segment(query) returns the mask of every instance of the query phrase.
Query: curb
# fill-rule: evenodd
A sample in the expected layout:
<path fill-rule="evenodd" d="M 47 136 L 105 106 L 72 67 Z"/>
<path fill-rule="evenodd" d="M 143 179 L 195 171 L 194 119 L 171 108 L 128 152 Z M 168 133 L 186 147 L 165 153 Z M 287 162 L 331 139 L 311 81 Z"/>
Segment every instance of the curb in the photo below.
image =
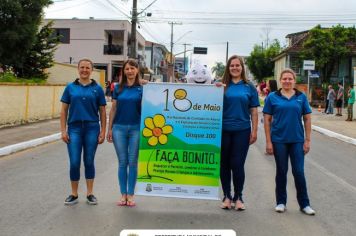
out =
<path fill-rule="evenodd" d="M 337 133 L 320 127 L 313 125 L 312 126 L 312 130 L 314 130 L 327 136 L 338 139 L 345 142 L 355 145 L 356 145 L 356 139 L 340 134 Z"/>
<path fill-rule="evenodd" d="M 19 143 L 3 147 L 4 148 L 0 148 L 0 157 L 3 156 L 8 155 L 15 152 L 23 150 L 28 148 L 35 147 L 39 145 L 55 141 L 61 138 L 61 133 L 57 133 L 52 135 L 51 135 L 40 138 L 35 139 Z"/>

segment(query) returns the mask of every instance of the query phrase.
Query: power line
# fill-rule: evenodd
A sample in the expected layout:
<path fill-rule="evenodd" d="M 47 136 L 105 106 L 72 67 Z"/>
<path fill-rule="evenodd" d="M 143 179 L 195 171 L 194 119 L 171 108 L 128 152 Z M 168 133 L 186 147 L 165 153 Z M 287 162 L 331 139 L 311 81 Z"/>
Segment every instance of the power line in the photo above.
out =
<path fill-rule="evenodd" d="M 79 6 L 85 3 L 93 1 L 94 0 L 89 0 L 85 1 L 81 3 L 67 7 L 60 9 L 49 11 L 48 12 L 50 13 L 57 12 L 65 10 Z"/>
<path fill-rule="evenodd" d="M 245 11 L 241 12 L 237 11 L 227 12 L 223 12 L 211 11 L 213 12 L 205 11 L 197 11 L 177 10 L 152 10 L 152 12 L 157 13 L 162 13 L 164 14 L 169 13 L 169 15 L 175 14 L 180 15 L 184 14 L 193 15 L 191 14 L 206 15 L 208 14 L 213 15 L 226 15 L 241 16 L 245 15 L 252 16 L 250 15 L 262 16 L 260 15 L 283 16 L 322 16 L 326 17 L 335 16 L 356 15 L 355 11 L 345 12 L 343 10 L 343 12 L 339 14 L 335 14 L 335 12 L 328 13 L 324 12 L 325 13 L 306 12 L 300 13 L 294 12 L 290 12 L 286 13 L 285 11 Z"/>
<path fill-rule="evenodd" d="M 131 19 L 131 16 L 127 14 L 127 13 L 123 11 L 119 8 L 113 3 L 112 4 L 111 0 L 105 0 L 107 3 L 115 9 L 122 13 L 123 14 L 125 15 L 123 16 L 129 17 L 127 18 Z"/>
<path fill-rule="evenodd" d="M 54 3 L 66 2 L 73 1 L 78 1 L 76 0 L 53 0 Z"/>
<path fill-rule="evenodd" d="M 332 18 L 327 18 L 323 19 L 319 18 L 307 18 L 303 17 L 303 18 L 281 17 L 268 18 L 256 17 L 236 17 L 226 18 L 198 17 L 181 17 L 183 16 L 177 17 L 152 17 L 147 20 L 154 21 L 168 21 L 177 20 L 190 22 L 201 21 L 225 22 L 234 22 L 238 21 L 238 22 L 242 21 L 255 22 L 276 22 L 281 23 L 293 21 L 294 23 L 295 21 L 302 22 L 333 22 L 356 21 L 356 14 L 354 17 Z"/>
<path fill-rule="evenodd" d="M 346 24 L 354 24 L 356 21 L 356 12 L 343 12 L 339 14 L 331 13 L 323 13 L 317 14 L 312 12 L 302 13 L 298 13 L 272 12 L 257 11 L 243 12 L 223 12 L 195 11 L 173 10 L 151 10 L 155 14 L 151 19 L 147 19 L 147 21 L 152 23 L 168 21 L 181 21 L 186 24 L 229 24 L 233 25 L 238 23 L 243 24 L 255 24 L 256 22 L 259 24 L 273 24 L 278 25 L 294 23 L 302 23 L 306 24 L 315 23 L 335 24 L 339 23 Z M 167 12 L 169 16 L 166 16 Z"/>
<path fill-rule="evenodd" d="M 142 27 L 142 31 L 143 29 L 147 34 L 151 36 L 151 38 L 153 38 L 156 42 L 157 43 L 164 45 L 168 43 L 163 43 L 163 41 L 156 38 L 156 36 L 154 36 L 151 32 L 151 31 L 155 31 L 145 22 L 141 22 L 144 24 L 144 27 Z M 154 35 L 158 35 L 160 34 L 156 34 Z M 140 24 L 141 26 L 143 25 L 141 24 Z"/>
<path fill-rule="evenodd" d="M 336 24 L 354 25 L 356 20 L 344 21 L 345 22 L 337 21 L 322 21 L 324 22 L 318 21 L 295 21 L 297 20 L 291 21 L 293 20 L 286 22 L 266 22 L 262 21 L 258 22 L 258 21 L 253 22 L 249 21 L 231 22 L 215 21 L 217 22 L 211 21 L 186 21 L 183 19 L 179 19 L 183 24 L 188 25 L 230 25 L 249 26 L 247 27 L 255 26 L 262 27 L 260 26 L 271 25 L 271 26 L 278 25 L 298 25 L 302 24 L 306 25 L 327 24 L 335 25 Z M 152 19 L 146 20 L 146 22 L 151 23 L 164 23 L 175 19 L 170 19 L 165 20 L 159 19 Z"/>

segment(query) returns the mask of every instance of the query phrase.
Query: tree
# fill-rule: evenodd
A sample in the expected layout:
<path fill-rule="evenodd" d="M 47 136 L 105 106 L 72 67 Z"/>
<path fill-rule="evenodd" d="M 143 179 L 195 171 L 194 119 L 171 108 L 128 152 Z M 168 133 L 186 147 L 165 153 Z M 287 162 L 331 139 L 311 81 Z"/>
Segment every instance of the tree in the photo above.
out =
<path fill-rule="evenodd" d="M 5 65 L 11 66 L 18 70 L 22 70 L 24 61 L 36 38 L 36 34 L 42 18 L 44 8 L 53 2 L 50 0 L 0 0 L 0 53 L 1 63 Z"/>
<path fill-rule="evenodd" d="M 313 59 L 322 76 L 322 81 L 326 83 L 330 82 L 330 77 L 335 67 L 341 58 L 346 56 L 352 52 L 349 46 L 350 42 L 356 43 L 356 32 L 355 27 L 347 28 L 341 25 L 337 25 L 331 28 L 322 28 L 318 25 L 310 30 L 307 38 L 303 44 L 303 49 L 301 53 L 302 59 Z"/>
<path fill-rule="evenodd" d="M 269 47 L 265 49 L 261 46 L 256 44 L 253 50 L 250 55 L 247 59 L 246 62 L 249 68 L 249 69 L 254 76 L 257 81 L 260 82 L 264 80 L 264 78 L 268 77 L 273 75 L 274 67 L 274 62 L 271 60 L 280 53 L 281 49 L 280 45 L 278 40 L 275 39 L 270 45 Z"/>
<path fill-rule="evenodd" d="M 221 62 L 215 62 L 215 64 L 211 69 L 212 73 L 215 74 L 216 79 L 217 77 L 221 78 L 223 76 L 225 68 L 225 65 Z"/>
<path fill-rule="evenodd" d="M 59 42 L 59 36 L 53 36 L 53 30 L 52 28 L 53 24 L 53 20 L 44 25 L 41 29 L 37 34 L 34 44 L 26 57 L 26 61 L 24 63 L 23 68 L 23 72 L 26 77 L 34 77 L 46 79 L 47 75 L 44 70 L 53 66 L 53 62 L 54 52 Z"/>

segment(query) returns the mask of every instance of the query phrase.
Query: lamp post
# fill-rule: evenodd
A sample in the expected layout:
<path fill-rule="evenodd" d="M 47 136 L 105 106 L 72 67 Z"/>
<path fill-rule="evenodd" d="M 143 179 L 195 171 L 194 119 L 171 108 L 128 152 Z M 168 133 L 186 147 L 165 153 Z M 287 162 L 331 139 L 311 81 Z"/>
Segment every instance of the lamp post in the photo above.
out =
<path fill-rule="evenodd" d="M 188 34 L 194 32 L 192 31 L 188 31 L 186 32 L 181 36 L 173 43 L 176 43 L 180 41 L 178 40 L 180 40 L 185 36 Z"/>
<path fill-rule="evenodd" d="M 183 64 L 184 68 L 184 73 L 186 76 L 186 52 L 188 51 L 192 51 L 190 50 L 186 50 L 186 46 L 188 45 L 192 45 L 190 44 L 186 44 L 185 42 L 184 47 L 184 66 Z"/>

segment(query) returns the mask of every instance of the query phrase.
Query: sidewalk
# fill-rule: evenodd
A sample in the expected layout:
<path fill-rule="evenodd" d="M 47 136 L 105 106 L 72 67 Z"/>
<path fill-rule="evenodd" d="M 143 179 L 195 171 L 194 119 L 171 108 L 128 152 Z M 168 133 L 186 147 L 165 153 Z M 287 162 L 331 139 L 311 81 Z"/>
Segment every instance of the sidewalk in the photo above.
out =
<path fill-rule="evenodd" d="M 335 116 L 335 114 L 328 114 L 330 115 L 320 112 L 318 112 L 317 109 L 313 109 L 312 118 L 312 125 L 315 126 L 340 134 L 351 138 L 356 139 L 356 121 L 354 117 L 354 120 L 350 122 L 346 121 L 347 115 L 346 109 L 343 110 L 342 116 Z M 334 109 L 334 113 L 335 111 L 337 109 Z"/>
<path fill-rule="evenodd" d="M 0 139 L 0 156 L 8 155 L 8 154 L 34 146 L 60 139 L 60 123 L 59 119 L 53 119 L 51 120 L 43 121 L 24 125 L 2 128 L 0 130 L 0 135 L 3 139 Z M 339 117 L 334 115 L 328 115 L 317 111 L 317 109 L 313 109 L 312 120 L 313 130 L 324 134 L 356 145 L 356 120 L 349 122 L 345 122 L 346 116 L 345 110 L 343 116 Z M 109 101 L 107 108 L 107 113 L 112 105 Z"/>
<path fill-rule="evenodd" d="M 0 157 L 22 150 L 58 140 L 61 138 L 60 133 L 60 119 L 58 118 L 56 119 L 46 120 L 27 124 L 10 127 L 0 128 L 0 135 L 3 139 L 0 139 Z M 111 108 L 111 102 L 108 102 L 106 107 L 107 117 Z"/>
<path fill-rule="evenodd" d="M 60 123 L 59 119 L 51 119 L 53 120 L 48 120 L 32 123 L 10 127 L 0 128 L 0 136 L 2 137 L 0 140 L 0 148 L 11 145 L 43 137 L 55 134 L 60 132 Z"/>

